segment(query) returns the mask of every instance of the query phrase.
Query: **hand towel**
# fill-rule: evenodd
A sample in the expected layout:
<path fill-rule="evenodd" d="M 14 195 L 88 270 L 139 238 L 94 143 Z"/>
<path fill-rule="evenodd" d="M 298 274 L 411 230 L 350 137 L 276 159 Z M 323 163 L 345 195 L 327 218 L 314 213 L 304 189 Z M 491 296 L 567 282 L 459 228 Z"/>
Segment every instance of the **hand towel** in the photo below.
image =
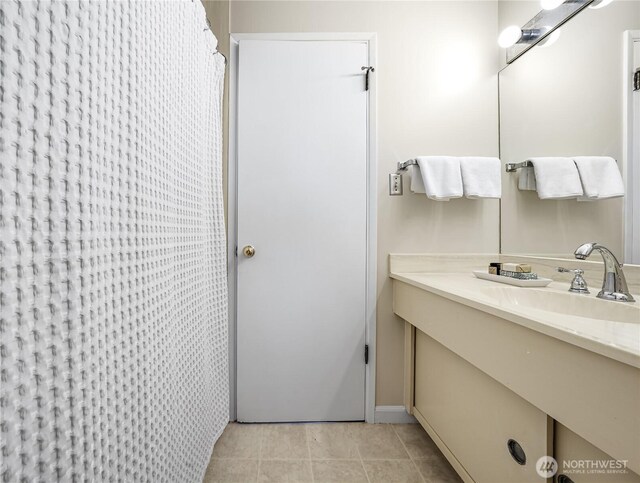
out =
<path fill-rule="evenodd" d="M 410 185 L 410 189 L 413 193 L 424 194 L 426 193 L 424 184 L 420 170 L 417 165 L 410 165 L 409 168 L 410 180 L 411 178 Z"/>
<path fill-rule="evenodd" d="M 447 156 L 422 156 L 417 158 L 418 165 L 421 173 L 427 197 L 434 200 L 443 201 L 447 201 L 452 198 L 458 198 L 463 196 L 463 189 L 460 165 L 460 158 Z"/>
<path fill-rule="evenodd" d="M 584 196 L 578 198 L 578 201 L 587 201 L 625 196 L 625 192 L 624 183 L 616 162 L 613 158 L 609 157 L 589 156 L 578 156 L 573 158 L 578 170 L 584 192 Z"/>
<path fill-rule="evenodd" d="M 518 170 L 518 188 L 523 191 L 536 191 L 537 186 L 536 185 L 535 175 L 533 167 L 523 167 Z"/>
<path fill-rule="evenodd" d="M 582 186 L 576 165 L 572 158 L 556 157 L 537 157 L 528 159 L 533 165 L 536 181 L 536 187 L 539 199 L 569 199 L 576 198 L 583 195 L 583 191 Z"/>
<path fill-rule="evenodd" d="M 464 195 L 468 198 L 501 198 L 501 163 L 499 159 L 494 157 L 461 157 L 460 164 Z"/>

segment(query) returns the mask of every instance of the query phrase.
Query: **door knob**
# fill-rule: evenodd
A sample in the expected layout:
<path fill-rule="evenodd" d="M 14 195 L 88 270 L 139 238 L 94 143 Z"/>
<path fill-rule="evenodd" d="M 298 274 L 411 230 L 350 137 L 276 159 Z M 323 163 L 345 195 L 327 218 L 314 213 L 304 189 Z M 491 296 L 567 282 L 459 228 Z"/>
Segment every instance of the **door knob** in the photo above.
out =
<path fill-rule="evenodd" d="M 247 245 L 242 250 L 245 257 L 250 258 L 254 256 L 255 254 L 255 249 L 253 246 L 249 245 Z"/>

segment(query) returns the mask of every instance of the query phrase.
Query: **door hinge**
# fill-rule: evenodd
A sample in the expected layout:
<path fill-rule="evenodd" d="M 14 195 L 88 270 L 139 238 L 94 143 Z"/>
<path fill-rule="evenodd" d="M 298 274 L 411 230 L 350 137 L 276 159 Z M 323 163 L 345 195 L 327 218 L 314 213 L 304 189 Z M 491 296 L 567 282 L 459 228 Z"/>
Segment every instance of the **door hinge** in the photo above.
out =
<path fill-rule="evenodd" d="M 369 358 L 369 346 L 367 345 L 365 345 L 364 356 L 365 364 L 368 364 Z"/>

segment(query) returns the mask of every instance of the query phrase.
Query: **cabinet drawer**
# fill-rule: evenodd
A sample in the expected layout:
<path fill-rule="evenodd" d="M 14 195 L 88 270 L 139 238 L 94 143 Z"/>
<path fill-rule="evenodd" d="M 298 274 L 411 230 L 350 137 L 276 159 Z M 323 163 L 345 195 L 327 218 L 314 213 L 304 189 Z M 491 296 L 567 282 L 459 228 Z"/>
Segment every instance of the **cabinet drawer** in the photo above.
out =
<path fill-rule="evenodd" d="M 498 481 L 525 482 L 539 483 L 543 481 L 536 471 L 535 464 L 540 456 L 551 455 L 552 425 L 547 415 L 490 377 L 422 332 L 417 329 L 415 347 L 415 408 L 428 423 L 471 477 L 478 483 L 494 483 Z M 523 465 L 516 462 L 509 452 L 508 445 L 509 440 L 515 440 L 524 451 L 526 458 Z"/>

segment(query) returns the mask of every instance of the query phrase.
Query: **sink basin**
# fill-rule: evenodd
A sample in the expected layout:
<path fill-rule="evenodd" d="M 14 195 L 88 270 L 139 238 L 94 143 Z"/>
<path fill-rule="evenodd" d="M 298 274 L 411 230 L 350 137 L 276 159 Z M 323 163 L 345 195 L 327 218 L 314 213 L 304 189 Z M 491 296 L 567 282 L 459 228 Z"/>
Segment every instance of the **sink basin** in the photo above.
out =
<path fill-rule="evenodd" d="M 541 311 L 570 316 L 601 320 L 605 321 L 640 324 L 640 304 L 609 301 L 598 299 L 594 297 L 566 292 L 566 293 L 543 289 L 498 287 L 485 287 L 479 290 L 495 303 L 501 306 L 517 306 L 529 310 Z"/>

